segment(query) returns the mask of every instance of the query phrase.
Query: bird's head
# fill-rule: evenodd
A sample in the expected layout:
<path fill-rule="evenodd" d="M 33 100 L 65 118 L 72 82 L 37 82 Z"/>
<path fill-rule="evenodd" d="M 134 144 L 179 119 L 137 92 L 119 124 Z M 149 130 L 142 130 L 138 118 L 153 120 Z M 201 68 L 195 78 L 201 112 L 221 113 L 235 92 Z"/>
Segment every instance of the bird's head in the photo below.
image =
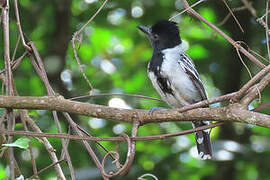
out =
<path fill-rule="evenodd" d="M 171 21 L 165 20 L 161 20 L 159 21 L 151 27 L 141 26 L 143 25 L 138 26 L 139 29 L 146 34 L 153 48 L 157 50 L 161 50 L 169 48 L 172 48 L 178 45 L 182 42 L 180 37 L 178 28 L 176 23 Z"/>

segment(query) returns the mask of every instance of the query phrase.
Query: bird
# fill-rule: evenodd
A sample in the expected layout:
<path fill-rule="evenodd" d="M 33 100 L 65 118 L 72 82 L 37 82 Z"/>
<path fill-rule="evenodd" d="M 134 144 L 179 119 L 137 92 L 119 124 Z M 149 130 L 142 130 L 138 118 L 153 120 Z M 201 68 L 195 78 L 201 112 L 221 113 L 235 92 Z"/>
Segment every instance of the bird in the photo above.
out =
<path fill-rule="evenodd" d="M 160 20 L 150 27 L 139 25 L 138 29 L 145 33 L 153 49 L 152 57 L 148 63 L 147 69 L 147 73 L 154 87 L 164 101 L 173 108 L 178 108 L 199 102 L 207 99 L 207 94 L 203 84 L 192 60 L 185 52 L 186 49 L 184 43 L 181 38 L 177 23 L 172 21 L 164 20 Z M 212 147 L 210 139 L 210 134 L 209 129 L 195 132 L 195 137 L 199 158 L 204 160 L 212 158 Z M 193 128 L 195 128 L 209 124 L 209 121 L 192 121 Z"/>

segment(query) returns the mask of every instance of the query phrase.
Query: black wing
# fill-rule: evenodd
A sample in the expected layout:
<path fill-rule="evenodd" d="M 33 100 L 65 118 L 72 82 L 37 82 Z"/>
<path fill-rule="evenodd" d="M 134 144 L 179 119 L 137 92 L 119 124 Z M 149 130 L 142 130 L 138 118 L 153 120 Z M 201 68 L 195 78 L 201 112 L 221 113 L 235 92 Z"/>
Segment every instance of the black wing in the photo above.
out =
<path fill-rule="evenodd" d="M 185 54 L 181 54 L 180 57 L 181 57 L 178 62 L 183 70 L 184 70 L 186 74 L 188 74 L 193 83 L 198 90 L 203 100 L 207 99 L 207 95 L 205 89 L 197 71 L 193 62 L 189 56 Z M 202 130 L 204 131 L 199 131 L 195 133 L 197 147 L 198 153 L 201 159 L 210 159 L 212 156 L 212 149 L 209 132 L 206 130 Z M 210 123 L 207 121 L 192 121 L 194 128 L 195 128 L 202 126 L 207 125 Z"/>

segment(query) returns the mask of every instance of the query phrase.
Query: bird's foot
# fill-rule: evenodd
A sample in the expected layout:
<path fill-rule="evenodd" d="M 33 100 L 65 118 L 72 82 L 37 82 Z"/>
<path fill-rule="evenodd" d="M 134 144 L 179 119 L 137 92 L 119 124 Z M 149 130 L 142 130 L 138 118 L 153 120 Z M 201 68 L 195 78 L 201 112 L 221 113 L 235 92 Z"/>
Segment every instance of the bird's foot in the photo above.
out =
<path fill-rule="evenodd" d="M 148 113 L 151 117 L 152 116 L 153 112 L 157 110 L 165 109 L 166 108 L 158 107 L 154 107 L 150 108 L 150 109 Z"/>

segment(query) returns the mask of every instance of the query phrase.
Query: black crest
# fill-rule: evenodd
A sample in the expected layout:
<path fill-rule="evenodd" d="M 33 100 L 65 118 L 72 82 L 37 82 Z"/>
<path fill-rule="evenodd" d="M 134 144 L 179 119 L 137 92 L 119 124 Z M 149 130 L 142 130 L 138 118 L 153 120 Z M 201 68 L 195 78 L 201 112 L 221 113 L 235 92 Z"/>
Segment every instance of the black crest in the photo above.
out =
<path fill-rule="evenodd" d="M 181 43 L 182 42 L 179 34 L 179 30 L 177 24 L 177 23 L 171 21 L 165 20 L 161 20 L 159 21 L 151 27 L 151 31 L 152 35 L 157 35 L 159 38 L 159 43 L 162 43 L 162 49 L 165 48 L 170 48 Z"/>
<path fill-rule="evenodd" d="M 159 35 L 164 34 L 170 35 L 171 34 L 173 36 L 179 36 L 179 32 L 178 27 L 176 22 L 174 22 L 166 20 L 161 20 L 159 21 L 155 24 L 152 26 L 152 33 L 155 33 Z"/>

